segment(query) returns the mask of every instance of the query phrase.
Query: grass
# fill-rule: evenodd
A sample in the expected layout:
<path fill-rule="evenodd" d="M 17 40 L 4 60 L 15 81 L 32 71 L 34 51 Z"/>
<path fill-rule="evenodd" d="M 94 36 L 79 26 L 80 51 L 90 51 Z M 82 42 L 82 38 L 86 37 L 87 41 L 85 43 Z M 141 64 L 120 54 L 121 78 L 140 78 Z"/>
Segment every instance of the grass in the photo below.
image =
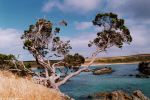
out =
<path fill-rule="evenodd" d="M 137 55 L 125 56 L 111 57 L 99 58 L 95 58 L 97 59 L 93 62 L 96 63 L 126 63 L 139 62 L 146 61 L 150 61 L 150 54 L 139 54 Z M 86 59 L 86 63 L 87 63 L 92 59 Z"/>
<path fill-rule="evenodd" d="M 49 89 L 41 85 L 35 84 L 30 80 L 18 77 L 9 72 L 5 71 L 0 71 L 0 100 L 64 100 L 62 95 L 58 92 L 52 89 Z"/>

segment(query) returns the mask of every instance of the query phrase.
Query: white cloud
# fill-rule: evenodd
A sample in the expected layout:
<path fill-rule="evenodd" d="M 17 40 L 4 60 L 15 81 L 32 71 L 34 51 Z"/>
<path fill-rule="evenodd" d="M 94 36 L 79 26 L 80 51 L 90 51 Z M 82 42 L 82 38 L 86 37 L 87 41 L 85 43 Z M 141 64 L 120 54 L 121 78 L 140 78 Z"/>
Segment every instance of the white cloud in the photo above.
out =
<path fill-rule="evenodd" d="M 75 37 L 68 37 L 66 36 L 61 38 L 64 40 L 70 40 L 70 43 L 73 49 L 72 48 L 71 53 L 75 54 L 73 53 L 79 53 L 86 57 L 89 56 L 91 56 L 91 52 L 92 53 L 94 49 L 88 47 L 88 45 L 89 41 L 93 39 L 96 35 L 93 33 L 88 32 L 84 33 L 80 33 L 80 35 Z"/>
<path fill-rule="evenodd" d="M 102 27 L 96 26 L 95 25 L 94 30 L 97 32 L 99 32 L 103 30 Z"/>
<path fill-rule="evenodd" d="M 147 28 L 142 25 L 137 25 L 135 26 L 130 28 L 133 39 L 133 41 L 134 45 L 139 46 L 148 46 L 149 43 L 150 45 L 150 40 L 149 39 L 150 35 L 147 33 L 150 33 L 150 29 Z"/>
<path fill-rule="evenodd" d="M 54 8 L 57 8 L 62 11 L 76 11 L 80 13 L 84 13 L 95 10 L 96 9 L 100 6 L 101 1 L 99 0 L 65 0 L 62 2 L 58 0 L 54 1 L 55 0 L 50 0 L 52 1 L 48 0 L 50 1 L 46 2 L 42 8 L 42 9 L 44 12 L 48 12 Z"/>
<path fill-rule="evenodd" d="M 34 58 L 30 55 L 29 55 L 28 51 L 23 50 L 23 46 L 22 42 L 23 43 L 20 38 L 22 31 L 10 28 L 4 29 L 0 28 L 0 53 L 7 54 L 12 54 L 16 56 L 16 58 L 18 54 L 22 54 L 21 55 L 19 59 L 22 60 L 29 60 Z"/>
<path fill-rule="evenodd" d="M 100 3 L 100 0 L 65 0 L 64 3 L 69 7 L 71 7 L 75 10 L 82 10 L 86 12 L 91 11 L 96 9 Z"/>
<path fill-rule="evenodd" d="M 20 45 L 20 40 L 19 35 L 20 37 L 19 31 L 14 29 L 1 29 L 0 27 L 0 49 L 5 48 L 7 48 L 13 45 L 14 46 L 18 45 L 19 43 Z"/>
<path fill-rule="evenodd" d="M 128 18 L 132 18 L 132 20 L 138 21 L 142 21 L 149 20 L 150 14 L 150 10 L 149 10 L 150 8 L 149 3 L 150 5 L 150 0 L 143 0 L 145 1 L 139 0 L 105 0 L 107 1 L 107 5 L 106 8 L 110 10 L 109 11 L 115 12 L 116 13 L 120 15 L 126 17 L 124 16 L 128 16 Z"/>
<path fill-rule="evenodd" d="M 131 55 L 141 53 L 149 53 L 150 49 L 149 44 L 150 44 L 150 40 L 149 39 L 150 35 L 147 33 L 150 33 L 150 29 L 144 25 L 139 25 L 133 22 L 134 21 L 127 20 L 127 23 L 130 31 L 133 38 L 133 40 L 131 44 L 130 45 L 126 44 L 124 46 L 122 49 L 120 49 L 116 47 L 109 48 L 107 52 L 103 52 L 99 54 L 99 57 L 103 57 L 116 56 L 120 56 Z M 92 53 L 93 51 L 94 53 L 94 48 L 89 48 L 88 45 L 89 41 L 95 38 L 96 36 L 96 32 L 91 33 L 87 32 L 85 33 L 80 33 L 80 35 L 76 37 L 62 37 L 65 38 L 67 40 L 71 40 L 71 44 L 73 48 L 72 53 L 78 52 L 79 53 L 85 56 L 85 57 L 89 56 L 90 57 Z"/>
<path fill-rule="evenodd" d="M 93 26 L 92 22 L 76 22 L 75 25 L 76 29 L 79 30 L 85 30 L 91 28 Z"/>
<path fill-rule="evenodd" d="M 149 0 L 143 1 L 139 0 L 133 1 L 135 0 L 125 0 L 121 1 L 115 0 L 107 0 L 107 6 L 106 8 L 110 11 L 114 12 L 118 14 L 120 18 L 125 18 L 125 23 L 128 27 L 130 31 L 133 38 L 133 41 L 130 46 L 125 45 L 124 49 L 122 53 L 124 54 L 128 54 L 145 53 L 150 53 L 150 46 L 149 48 L 150 40 L 149 41 L 150 33 L 150 28 L 149 30 L 150 20 L 149 5 L 150 1 Z M 115 49 L 113 52 L 116 52 Z M 116 55 L 117 55 L 117 52 L 116 54 L 114 53 Z M 119 52 L 118 53 L 119 54 L 120 54 Z"/>
<path fill-rule="evenodd" d="M 54 2 L 50 2 L 50 1 L 46 3 L 45 4 L 42 9 L 44 12 L 48 12 L 54 7 L 58 4 L 57 3 L 53 1 Z"/>
<path fill-rule="evenodd" d="M 150 35 L 149 32 L 150 34 L 150 29 L 147 24 L 149 23 L 147 22 L 138 22 L 134 20 L 130 19 L 126 19 L 128 20 L 125 20 L 125 23 L 128 27 L 133 38 L 133 44 L 137 46 L 145 46 L 149 44 L 150 44 L 150 40 L 149 39 Z"/>
<path fill-rule="evenodd" d="M 131 0 L 106 0 L 108 4 L 107 6 L 111 9 L 116 9 L 121 6 L 125 4 L 127 2 Z"/>
<path fill-rule="evenodd" d="M 92 22 L 75 22 L 75 29 L 80 31 L 81 30 L 87 31 L 85 30 L 89 29 L 93 30 L 93 34 L 95 32 L 96 33 L 100 31 L 102 31 L 102 27 L 96 26 L 94 26 Z"/>
<path fill-rule="evenodd" d="M 86 32 L 84 33 L 80 33 L 80 35 L 75 37 L 66 37 L 68 36 L 60 37 L 64 40 L 70 40 L 70 43 L 72 47 L 77 49 L 78 47 L 79 49 L 82 48 L 88 47 L 88 45 L 89 41 L 95 37 L 97 35 L 95 34 L 90 32 Z"/>

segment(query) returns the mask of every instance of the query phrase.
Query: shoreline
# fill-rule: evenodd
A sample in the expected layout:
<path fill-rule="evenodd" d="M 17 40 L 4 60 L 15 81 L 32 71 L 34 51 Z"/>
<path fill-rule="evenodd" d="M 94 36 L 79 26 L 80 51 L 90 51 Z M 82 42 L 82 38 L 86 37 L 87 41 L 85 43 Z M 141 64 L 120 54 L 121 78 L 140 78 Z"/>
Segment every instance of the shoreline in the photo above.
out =
<path fill-rule="evenodd" d="M 113 65 L 117 65 L 130 64 L 138 64 L 143 61 L 138 61 L 136 62 L 129 62 L 117 63 L 94 63 L 90 66 L 102 66 Z M 85 67 L 86 67 L 88 63 L 85 63 L 80 66 Z M 60 67 L 65 67 L 63 66 L 57 66 Z M 147 61 L 146 60 L 146 62 L 147 62 Z"/>
<path fill-rule="evenodd" d="M 124 63 L 126 62 L 122 63 L 94 63 L 90 66 L 95 66 L 108 65 L 113 65 L 126 64 L 137 64 L 141 62 L 132 62 Z M 85 66 L 89 63 L 86 63 L 81 66 Z"/>

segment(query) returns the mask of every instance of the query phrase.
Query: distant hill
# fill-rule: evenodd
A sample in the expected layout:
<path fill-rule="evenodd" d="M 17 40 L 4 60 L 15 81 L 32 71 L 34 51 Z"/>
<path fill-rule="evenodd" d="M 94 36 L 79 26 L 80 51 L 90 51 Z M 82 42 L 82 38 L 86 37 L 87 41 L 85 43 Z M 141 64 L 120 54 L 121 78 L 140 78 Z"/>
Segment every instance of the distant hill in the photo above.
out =
<path fill-rule="evenodd" d="M 94 64 L 106 64 L 121 63 L 138 63 L 144 61 L 150 61 L 150 54 L 136 54 L 138 55 L 123 56 L 112 57 L 108 57 L 96 58 L 96 61 L 95 59 Z M 42 67 L 35 62 L 37 61 L 25 61 L 25 63 L 29 63 L 31 66 L 32 67 Z M 85 61 L 85 64 L 82 65 L 85 65 L 91 61 L 91 58 L 87 58 Z M 51 60 L 51 64 L 55 62 L 58 62 L 58 60 Z"/>
<path fill-rule="evenodd" d="M 130 63 L 139 62 L 146 61 L 150 61 L 150 54 L 137 54 L 137 55 L 123 56 L 112 57 L 108 57 L 96 58 L 97 59 L 93 62 L 96 63 Z M 85 63 L 87 63 L 92 59 L 89 58 L 88 60 L 87 58 Z"/>
<path fill-rule="evenodd" d="M 25 64 L 30 64 L 32 68 L 36 68 L 34 67 L 38 68 L 42 68 L 41 67 L 39 64 L 38 65 L 36 61 L 24 61 Z M 51 62 L 50 60 L 51 64 L 58 62 L 60 60 L 51 60 Z"/>

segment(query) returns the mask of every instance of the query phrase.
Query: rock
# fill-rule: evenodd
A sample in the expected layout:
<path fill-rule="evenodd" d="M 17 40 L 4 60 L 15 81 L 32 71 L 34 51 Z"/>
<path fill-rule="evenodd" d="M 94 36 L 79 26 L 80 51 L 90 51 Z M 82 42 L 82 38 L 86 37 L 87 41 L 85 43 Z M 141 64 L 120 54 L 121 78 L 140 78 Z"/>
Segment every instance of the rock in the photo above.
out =
<path fill-rule="evenodd" d="M 127 94 L 122 91 L 115 91 L 110 94 L 110 96 L 113 97 L 109 99 L 111 100 L 132 100 L 132 98 Z"/>
<path fill-rule="evenodd" d="M 135 76 L 133 74 L 129 74 L 128 76 Z"/>
<path fill-rule="evenodd" d="M 141 62 L 140 64 L 139 62 L 138 70 L 142 73 L 148 75 L 150 75 L 150 62 Z"/>
<path fill-rule="evenodd" d="M 110 92 L 97 93 L 92 95 L 90 95 L 90 99 L 93 100 L 150 100 L 148 97 L 147 97 L 139 90 L 134 91 L 132 95 L 130 95 L 120 90 L 116 91 Z"/>
<path fill-rule="evenodd" d="M 63 94 L 62 93 L 62 98 L 63 96 L 62 100 L 76 100 L 72 98 L 67 95 Z"/>
<path fill-rule="evenodd" d="M 93 70 L 90 69 L 86 69 L 88 70 L 84 70 L 84 72 L 91 72 Z"/>
<path fill-rule="evenodd" d="M 137 91 L 134 91 L 132 96 L 133 100 L 149 100 L 149 98 L 145 96 L 144 95 L 140 90 L 135 90 Z"/>
<path fill-rule="evenodd" d="M 135 78 L 149 78 L 149 76 L 145 74 L 140 74 L 142 73 L 134 75 L 137 77 Z"/>
<path fill-rule="evenodd" d="M 112 68 L 108 67 L 103 67 L 105 68 L 94 69 L 93 72 L 94 75 L 98 75 L 107 74 L 112 72 Z"/>

